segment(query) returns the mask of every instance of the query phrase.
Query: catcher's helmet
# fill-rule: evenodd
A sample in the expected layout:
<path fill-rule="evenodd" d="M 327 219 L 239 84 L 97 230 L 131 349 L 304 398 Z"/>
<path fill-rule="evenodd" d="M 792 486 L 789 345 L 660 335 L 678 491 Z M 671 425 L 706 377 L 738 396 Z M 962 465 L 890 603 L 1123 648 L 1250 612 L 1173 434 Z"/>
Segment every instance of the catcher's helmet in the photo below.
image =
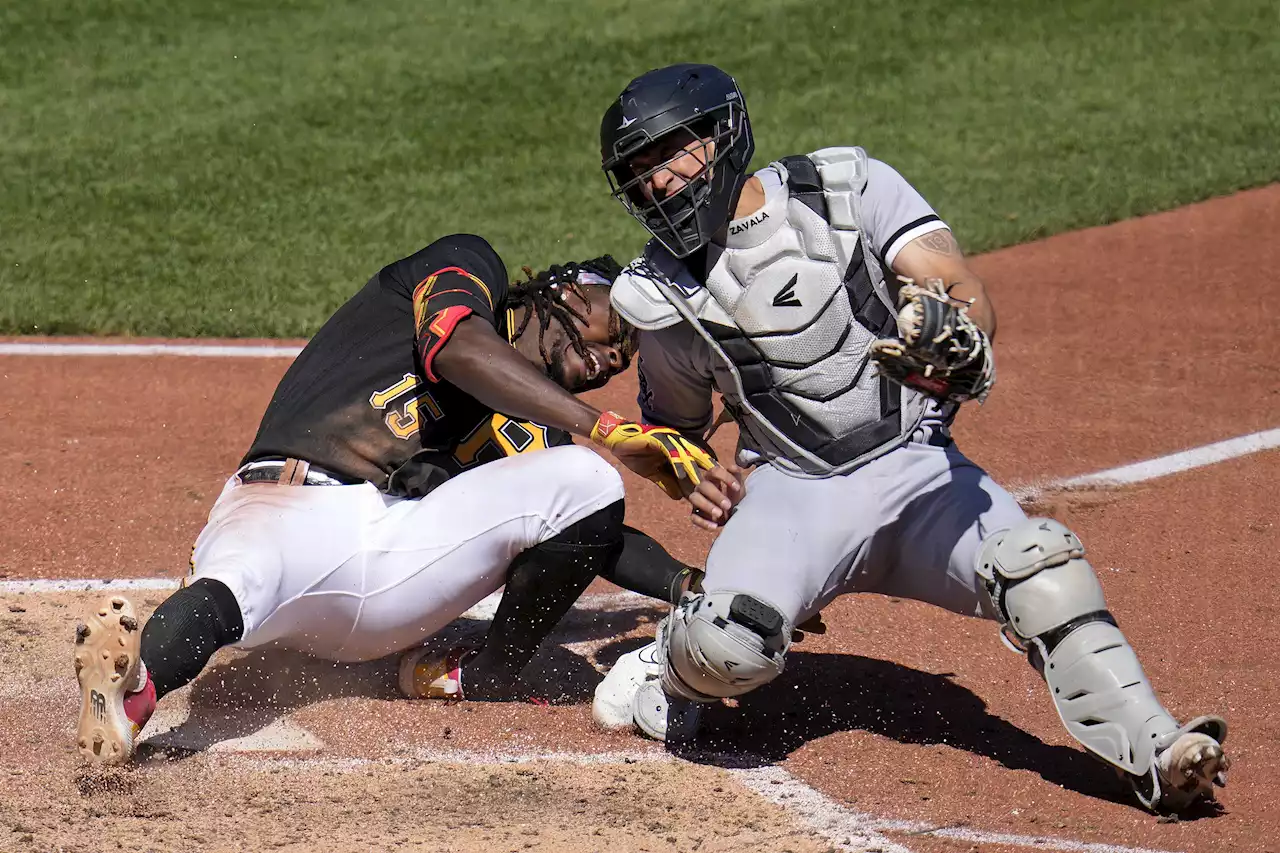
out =
<path fill-rule="evenodd" d="M 631 81 L 605 113 L 601 125 L 602 162 L 615 196 L 675 257 L 685 257 L 704 246 L 728 220 L 748 175 L 746 170 L 755 149 L 744 99 L 733 77 L 712 65 L 680 64 L 649 71 Z M 714 141 L 714 154 L 703 170 L 670 196 L 655 197 L 648 187 L 649 178 L 683 153 L 678 148 L 700 138 Z M 644 168 L 633 167 L 631 160 L 651 148 L 664 152 L 663 162 L 646 162 Z"/>

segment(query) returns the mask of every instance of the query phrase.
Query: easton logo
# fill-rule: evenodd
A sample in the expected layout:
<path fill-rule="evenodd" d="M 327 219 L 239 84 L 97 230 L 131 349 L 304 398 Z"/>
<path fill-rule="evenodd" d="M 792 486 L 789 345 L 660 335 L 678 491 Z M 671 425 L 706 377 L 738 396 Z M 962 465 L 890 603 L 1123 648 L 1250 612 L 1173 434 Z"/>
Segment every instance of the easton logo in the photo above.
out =
<path fill-rule="evenodd" d="M 771 304 L 776 307 L 802 307 L 802 304 L 796 295 L 795 288 L 798 278 L 798 274 L 794 274 L 787 283 L 774 297 Z"/>
<path fill-rule="evenodd" d="M 742 223 L 730 226 L 730 234 L 735 235 L 743 233 L 751 228 L 760 224 L 770 218 L 767 212 L 762 211 L 757 216 L 753 216 Z"/>
<path fill-rule="evenodd" d="M 90 699 L 91 711 L 95 719 L 99 721 L 105 721 L 106 713 L 106 701 L 104 696 L 96 690 L 91 690 Z"/>

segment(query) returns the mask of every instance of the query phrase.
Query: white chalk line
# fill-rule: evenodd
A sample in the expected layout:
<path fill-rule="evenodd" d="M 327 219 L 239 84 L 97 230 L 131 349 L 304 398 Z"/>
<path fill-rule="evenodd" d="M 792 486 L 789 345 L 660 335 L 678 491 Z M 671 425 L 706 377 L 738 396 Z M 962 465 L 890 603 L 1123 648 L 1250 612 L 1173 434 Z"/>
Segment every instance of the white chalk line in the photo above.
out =
<path fill-rule="evenodd" d="M 12 342 L 0 342 L 0 355 L 25 356 L 171 356 L 217 358 L 295 358 L 303 349 L 299 346 L 265 345 L 228 345 L 160 343 L 150 344 L 114 344 L 35 342 L 22 343 Z"/>
<path fill-rule="evenodd" d="M 615 751 L 584 753 L 557 751 L 529 752 L 463 750 L 448 752 L 419 748 L 407 754 L 377 758 L 274 755 L 254 755 L 246 752 L 228 753 L 219 757 L 220 762 L 255 768 L 269 767 L 307 771 L 357 772 L 381 766 L 398 767 L 437 764 L 452 764 L 470 766 L 522 765 L 534 763 L 561 763 L 579 766 L 644 763 L 674 763 L 674 757 L 665 752 Z"/>
<path fill-rule="evenodd" d="M 796 778 L 782 768 L 774 764 L 760 767 L 727 770 L 744 787 L 779 807 L 812 831 L 816 832 L 839 849 L 850 851 L 877 851 L 881 853 L 911 853 L 910 849 L 878 832 L 874 824 L 877 820 L 874 816 L 849 809 Z"/>
<path fill-rule="evenodd" d="M 1134 484 L 1271 449 L 1280 448 L 1280 427 L 1221 441 L 1091 474 L 1013 488 L 1011 492 L 1021 501 L 1031 500 L 1048 491 L 1113 487 Z M 295 358 L 302 350 L 301 346 L 152 343 L 145 344 L 105 343 L 64 343 L 53 341 L 34 342 L 0 342 L 0 355 L 39 356 L 172 356 L 212 358 Z"/>
<path fill-rule="evenodd" d="M 1010 493 L 1022 503 L 1031 502 L 1047 492 L 1113 488 L 1141 483 L 1257 453 L 1280 448 L 1280 427 L 1252 433 L 1089 474 L 1054 480 L 1044 483 L 1010 487 Z"/>
<path fill-rule="evenodd" d="M 16 581 L 0 581 L 0 593 L 21 594 L 47 594 L 73 592 L 112 592 L 119 591 L 176 590 L 180 584 L 179 578 L 149 577 L 145 578 L 97 579 L 39 579 Z M 657 607 L 662 605 L 653 599 L 633 592 L 623 590 L 618 592 L 583 595 L 575 605 L 576 608 L 591 611 L 613 611 L 641 605 Z M 482 621 L 492 620 L 501 599 L 501 591 L 489 595 L 464 612 L 459 618 Z"/>
<path fill-rule="evenodd" d="M 1280 448 L 1280 428 L 1257 432 L 1094 473 L 1057 480 L 1044 484 L 1010 488 L 1011 493 L 1024 504 L 1049 491 L 1114 487 L 1140 483 L 1260 452 Z M 179 582 L 176 578 L 146 577 L 129 579 L 41 579 L 0 581 L 0 593 L 45 593 L 87 591 L 165 590 L 176 588 Z M 500 597 L 496 592 L 465 613 L 465 618 L 490 619 Z M 633 599 L 646 600 L 641 596 L 628 592 L 612 593 L 614 605 Z"/>
<path fill-rule="evenodd" d="M 1010 492 L 1021 501 L 1030 501 L 1048 491 L 1114 487 L 1133 484 L 1280 447 L 1280 428 L 1257 432 L 1086 475 L 1012 488 Z M 95 343 L 63 343 L 52 341 L 35 342 L 0 342 L 0 355 L 39 356 L 171 356 L 214 358 L 294 358 L 303 350 L 301 346 L 152 343 L 147 344 Z"/>
<path fill-rule="evenodd" d="M 884 832 L 942 837 L 978 844 L 998 844 L 1071 853 L 1170 853 L 1166 851 L 1046 836 L 1031 836 L 1009 833 L 988 832 L 967 827 L 939 826 L 925 822 L 885 819 L 851 809 L 816 790 L 775 764 L 728 771 L 752 791 L 802 818 L 806 824 L 834 843 L 861 845 L 845 849 L 880 850 L 889 853 L 908 850 L 899 845 L 882 841 Z"/>
<path fill-rule="evenodd" d="M 550 751 L 446 751 L 419 749 L 409 755 L 381 759 L 308 757 L 296 757 L 323 749 L 323 742 L 308 730 L 287 719 L 279 719 L 250 734 L 234 736 L 239 718 L 234 714 L 219 720 L 188 719 L 186 709 L 158 713 L 150 722 L 145 741 L 158 748 L 190 748 L 216 755 L 220 759 L 305 769 L 336 771 L 361 769 L 389 763 L 400 764 L 435 762 L 474 765 L 555 762 L 589 765 L 675 760 L 674 756 L 659 749 L 597 753 Z M 746 788 L 782 808 L 840 850 L 888 853 L 910 853 L 910 848 L 887 837 L 884 833 L 937 836 L 978 844 L 994 844 L 1067 853 L 1171 853 L 1164 851 L 1109 844 L 1081 842 L 1073 839 L 988 832 L 967 827 L 937 826 L 923 822 L 888 819 L 854 810 L 817 791 L 779 766 L 764 764 L 747 755 L 707 753 L 698 757 L 725 770 Z M 637 605 L 654 606 L 653 600 L 625 591 L 584 596 L 575 607 L 589 611 L 614 610 Z M 466 618 L 491 619 L 501 595 L 495 593 L 467 612 Z M 107 588 L 103 582 L 47 581 L 47 586 L 60 592 Z M 164 578 L 137 579 L 142 588 L 176 587 L 178 583 Z M 262 752 L 278 754 L 268 758 L 253 755 Z M 30 691 L 21 692 L 29 700 Z"/>
<path fill-rule="evenodd" d="M 1066 479 L 1056 484 L 1060 488 L 1084 488 L 1100 486 L 1113 486 L 1134 484 L 1280 447 L 1280 427 L 1221 441 L 1095 473 Z"/>
<path fill-rule="evenodd" d="M 0 581 L 0 593 L 10 593 L 25 594 L 30 593 L 43 594 L 67 592 L 118 591 L 141 590 L 165 590 L 176 589 L 179 585 L 179 579 L 166 577 L 147 577 L 143 578 L 99 579 L 37 579 L 18 581 Z"/>
<path fill-rule="evenodd" d="M 389 764 L 451 763 L 471 766 L 547 762 L 586 765 L 676 761 L 676 757 L 654 745 L 648 750 L 584 753 L 568 751 L 499 750 L 446 751 L 418 748 L 405 755 L 382 758 L 336 758 L 313 754 L 325 746 L 312 732 L 285 718 L 274 720 L 250 734 L 232 734 L 253 727 L 253 712 L 248 713 L 248 726 L 241 726 L 241 715 L 233 713 L 210 719 L 188 717 L 189 708 L 158 712 L 148 725 L 143 741 L 157 748 L 191 749 L 242 765 L 284 767 L 302 770 L 338 772 L 354 771 Z M 851 809 L 803 782 L 778 765 L 770 765 L 749 755 L 707 752 L 687 757 L 719 767 L 750 791 L 787 811 L 802 825 L 821 836 L 838 849 L 860 853 L 911 853 L 910 848 L 889 838 L 885 833 L 938 836 L 976 844 L 994 844 L 1067 853 L 1172 853 L 1167 851 L 1046 836 L 1032 836 L 885 818 Z M 653 601 L 629 592 L 585 596 L 577 605 L 580 609 L 600 611 L 636 604 L 652 605 Z M 478 618 L 489 618 L 496 608 L 497 594 L 474 609 Z M 70 699 L 74 686 L 59 682 L 58 698 Z M 31 697 L 29 690 L 20 693 L 28 701 Z M 264 757 L 254 753 L 275 753 Z"/>

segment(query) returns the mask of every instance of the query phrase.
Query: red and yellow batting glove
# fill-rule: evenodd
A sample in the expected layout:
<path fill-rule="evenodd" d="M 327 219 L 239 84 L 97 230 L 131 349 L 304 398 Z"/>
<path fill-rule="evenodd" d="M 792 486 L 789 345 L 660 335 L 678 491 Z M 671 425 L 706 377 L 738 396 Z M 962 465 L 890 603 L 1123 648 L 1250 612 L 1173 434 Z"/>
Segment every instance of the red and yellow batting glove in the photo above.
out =
<path fill-rule="evenodd" d="M 612 411 L 603 412 L 591 431 L 591 440 L 610 451 L 630 469 L 654 482 L 672 499 L 681 499 L 693 491 L 701 480 L 700 470 L 710 470 L 716 463 L 710 453 L 675 430 L 667 427 L 647 426 L 629 421 Z"/>

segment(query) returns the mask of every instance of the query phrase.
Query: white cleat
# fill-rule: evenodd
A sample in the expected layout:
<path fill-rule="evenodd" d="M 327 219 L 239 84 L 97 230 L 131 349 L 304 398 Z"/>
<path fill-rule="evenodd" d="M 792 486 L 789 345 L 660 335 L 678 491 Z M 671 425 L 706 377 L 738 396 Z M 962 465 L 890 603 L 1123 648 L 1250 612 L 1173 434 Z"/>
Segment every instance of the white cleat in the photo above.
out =
<path fill-rule="evenodd" d="M 668 695 L 662 688 L 660 680 L 650 680 L 642 684 L 634 697 L 633 706 L 633 715 L 636 727 L 645 735 L 656 740 L 671 743 L 680 743 L 689 741 L 696 735 L 700 721 L 701 708 L 699 703 Z"/>
<path fill-rule="evenodd" d="M 656 740 L 674 742 L 690 740 L 696 733 L 700 714 L 699 704 L 668 695 L 662 690 L 661 681 L 664 666 L 661 660 L 657 641 L 621 657 L 595 691 L 592 713 L 596 724 L 607 730 L 622 730 L 634 727 L 647 736 Z"/>
<path fill-rule="evenodd" d="M 111 595 L 100 601 L 76 627 L 73 662 L 82 695 L 76 737 L 79 753 L 87 762 L 103 765 L 119 765 L 129 762 L 134 754 L 138 737 L 155 708 L 156 701 L 154 687 L 148 691 L 140 657 L 141 635 L 140 624 L 133 604 L 122 595 Z"/>
<path fill-rule="evenodd" d="M 1202 798 L 1212 800 L 1214 796 L 1213 786 L 1225 786 L 1230 760 L 1225 754 L 1219 741 L 1203 731 L 1189 731 L 1183 733 L 1166 749 L 1157 756 L 1156 762 L 1161 791 L 1159 804 L 1162 810 L 1176 811 L 1186 808 Z"/>
<path fill-rule="evenodd" d="M 657 643 L 653 642 L 638 650 L 622 655 L 595 690 L 592 709 L 593 718 L 597 725 L 607 730 L 629 729 L 634 723 L 634 701 L 640 686 L 647 681 L 661 679 L 663 666 L 659 659 Z"/>

